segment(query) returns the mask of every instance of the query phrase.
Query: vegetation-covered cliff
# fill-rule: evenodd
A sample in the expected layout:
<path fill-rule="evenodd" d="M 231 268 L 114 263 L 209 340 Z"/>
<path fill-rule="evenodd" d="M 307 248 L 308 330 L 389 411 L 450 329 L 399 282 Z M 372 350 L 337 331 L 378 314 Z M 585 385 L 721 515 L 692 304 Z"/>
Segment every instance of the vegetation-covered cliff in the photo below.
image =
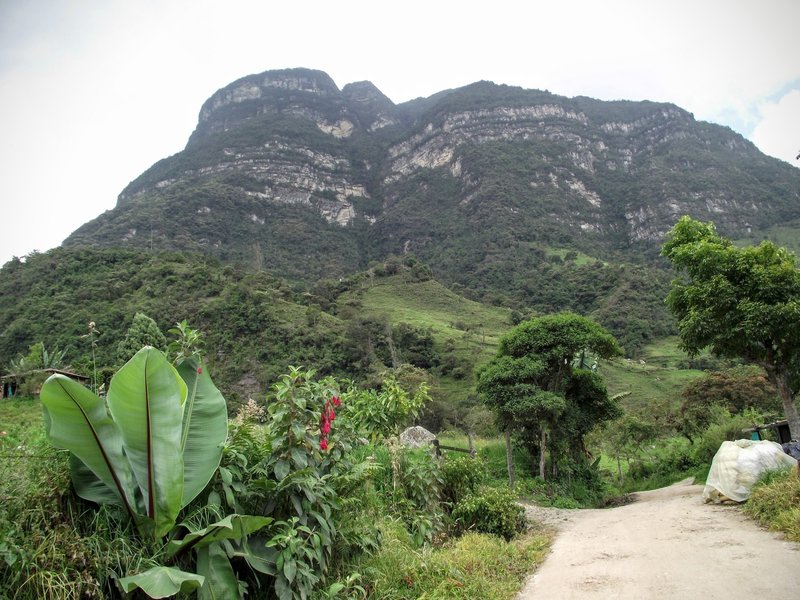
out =
<path fill-rule="evenodd" d="M 761 154 L 750 142 L 725 127 L 698 121 L 677 106 L 648 102 L 605 102 L 481 82 L 396 106 L 370 82 L 351 83 L 340 90 L 324 72 L 293 68 L 245 77 L 214 93 L 201 109 L 198 125 L 184 151 L 156 163 L 122 190 L 116 207 L 76 231 L 65 241 L 65 246 L 104 246 L 196 252 L 305 283 L 354 273 L 391 254 L 413 254 L 429 265 L 436 278 L 472 297 L 521 309 L 554 310 L 568 308 L 595 315 L 619 335 L 623 333 L 611 320 L 620 302 L 646 288 L 658 298 L 633 300 L 657 336 L 664 332 L 662 299 L 667 279 L 654 257 L 662 235 L 683 214 L 714 221 L 723 234 L 738 238 L 760 236 L 774 226 L 800 222 L 800 170 Z M 638 343 L 635 336 L 623 341 L 632 350 Z"/>
<path fill-rule="evenodd" d="M 248 377 L 263 385 L 290 360 L 356 376 L 365 375 L 364 358 L 339 351 L 375 325 L 352 326 L 353 308 L 337 309 L 352 274 L 382 270 L 398 256 L 462 296 L 508 309 L 510 322 L 529 314 L 571 310 L 593 317 L 613 332 L 629 355 L 637 356 L 644 344 L 675 331 L 663 303 L 672 273 L 657 254 L 661 237 L 683 213 L 714 222 L 725 236 L 758 241 L 764 235 L 793 233 L 800 222 L 800 170 L 760 153 L 750 142 L 724 127 L 698 121 L 677 106 L 647 102 L 605 102 L 481 82 L 396 105 L 369 82 L 351 83 L 340 90 L 325 72 L 294 68 L 244 77 L 213 94 L 202 106 L 197 127 L 183 151 L 160 161 L 135 179 L 120 193 L 116 207 L 76 230 L 60 250 L 6 265 L 2 279 L 8 293 L 1 315 L 0 363 L 50 334 L 63 346 L 99 313 L 109 318 L 114 334 L 138 309 L 150 313 L 164 329 L 183 317 L 221 338 L 215 352 L 233 370 L 222 377 L 246 394 Z M 470 374 L 475 359 L 447 358 L 450 369 Z M 53 315 L 70 316 L 68 327 L 52 328 Z M 373 357 L 388 365 L 392 354 L 380 349 Z M 225 360 L 238 351 L 248 360 Z"/>

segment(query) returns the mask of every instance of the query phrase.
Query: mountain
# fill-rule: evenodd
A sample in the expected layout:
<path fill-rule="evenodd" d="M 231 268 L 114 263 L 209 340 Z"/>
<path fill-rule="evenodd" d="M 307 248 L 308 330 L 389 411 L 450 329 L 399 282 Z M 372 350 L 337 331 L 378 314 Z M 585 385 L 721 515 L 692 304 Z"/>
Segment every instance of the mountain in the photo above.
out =
<path fill-rule="evenodd" d="M 301 285 L 352 274 L 392 255 L 413 255 L 428 265 L 434 277 L 468 297 L 521 310 L 547 311 L 568 308 L 593 315 L 615 331 L 631 352 L 650 338 L 670 333 L 672 325 L 662 303 L 671 275 L 657 257 L 660 238 L 683 213 L 715 222 L 722 234 L 753 241 L 771 228 L 800 224 L 800 170 L 760 153 L 755 146 L 728 128 L 699 121 L 676 105 L 650 102 L 604 101 L 481 82 L 396 105 L 369 82 L 350 83 L 340 90 L 325 72 L 306 69 L 287 69 L 246 76 L 217 91 L 202 106 L 196 128 L 183 151 L 162 160 L 133 180 L 119 195 L 116 207 L 78 229 L 63 244 L 68 247 L 115 247 L 200 253 L 257 271 L 266 270 Z"/>

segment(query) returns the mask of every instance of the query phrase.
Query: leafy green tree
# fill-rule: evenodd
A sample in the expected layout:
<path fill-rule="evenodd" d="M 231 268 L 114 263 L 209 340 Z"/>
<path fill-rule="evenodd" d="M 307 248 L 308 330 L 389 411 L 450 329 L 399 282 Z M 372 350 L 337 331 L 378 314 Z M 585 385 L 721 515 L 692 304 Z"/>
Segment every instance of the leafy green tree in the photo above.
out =
<path fill-rule="evenodd" d="M 175 336 L 174 340 L 170 341 L 167 348 L 168 356 L 173 364 L 180 365 L 186 360 L 192 357 L 201 357 L 204 343 L 203 337 L 200 331 L 189 326 L 186 320 L 176 323 L 175 327 L 168 330 L 169 333 Z"/>
<path fill-rule="evenodd" d="M 623 472 L 621 466 L 621 459 L 625 458 L 629 466 L 632 459 L 642 453 L 644 444 L 658 435 L 658 428 L 656 424 L 631 414 L 627 414 L 622 417 L 608 424 L 603 436 L 605 441 L 617 463 L 618 477 L 620 481 L 624 480 Z"/>
<path fill-rule="evenodd" d="M 800 275 L 794 254 L 766 240 L 756 247 L 736 248 L 731 241 L 718 235 L 712 223 L 705 223 L 683 216 L 669 232 L 662 248 L 662 254 L 669 259 L 681 276 L 673 282 L 667 301 L 668 308 L 677 317 L 682 347 L 692 356 L 708 346 L 718 356 L 740 358 L 763 367 L 771 383 L 777 388 L 793 439 L 800 439 L 800 418 L 794 398 L 800 386 Z"/>
<path fill-rule="evenodd" d="M 423 408 L 430 400 L 427 384 L 423 381 L 412 394 L 402 387 L 395 377 L 389 375 L 383 382 L 380 390 L 361 390 L 354 387 L 348 390 L 343 396 L 346 408 L 344 414 L 346 418 L 360 434 L 374 442 L 390 436 L 399 434 L 400 430 L 418 417 Z"/>
<path fill-rule="evenodd" d="M 145 346 L 151 346 L 162 351 L 165 350 L 167 343 L 165 337 L 158 327 L 154 320 L 142 313 L 136 313 L 131 324 L 124 338 L 119 344 L 117 348 L 117 356 L 120 362 L 125 363 L 142 348 Z"/>
<path fill-rule="evenodd" d="M 743 365 L 731 369 L 711 372 L 690 382 L 682 392 L 683 401 L 678 414 L 678 429 L 691 442 L 713 423 L 713 406 L 721 406 L 733 414 L 740 413 L 746 409 L 753 408 L 764 411 L 780 411 L 781 406 L 775 386 L 769 382 L 763 370 L 753 365 Z"/>
<path fill-rule="evenodd" d="M 620 349 L 612 335 L 590 319 L 571 313 L 560 313 L 529 320 L 517 326 L 502 338 L 497 356 L 478 375 L 478 389 L 486 403 L 495 411 L 500 425 L 507 432 L 516 432 L 531 452 L 540 454 L 539 475 L 544 479 L 547 438 L 551 439 L 551 457 L 555 465 L 566 459 L 579 462 L 584 450 L 583 438 L 595 425 L 620 415 L 619 403 L 609 397 L 601 378 L 594 372 L 573 367 L 575 356 L 587 351 L 605 359 L 620 353 Z"/>
<path fill-rule="evenodd" d="M 392 328 L 392 340 L 400 362 L 408 363 L 416 367 L 428 369 L 434 366 L 438 361 L 438 357 L 434 349 L 434 339 L 431 331 L 416 327 L 408 323 L 401 322 Z"/>

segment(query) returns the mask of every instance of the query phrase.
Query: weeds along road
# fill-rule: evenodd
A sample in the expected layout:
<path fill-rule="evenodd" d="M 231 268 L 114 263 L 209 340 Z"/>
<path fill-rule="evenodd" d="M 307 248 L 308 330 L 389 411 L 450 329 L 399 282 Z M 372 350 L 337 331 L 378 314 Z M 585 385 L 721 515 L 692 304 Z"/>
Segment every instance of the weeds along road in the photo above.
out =
<path fill-rule="evenodd" d="M 764 530 L 742 514 L 737 507 L 703 504 L 702 487 L 687 481 L 666 488 L 636 494 L 636 502 L 621 507 L 601 510 L 559 511 L 548 521 L 557 523 L 559 531 L 550 554 L 519 595 L 517 600 L 584 600 L 595 599 L 676 600 L 691 599 L 714 600 L 750 600 L 754 598 L 800 599 L 800 545 L 783 540 L 781 535 Z"/>

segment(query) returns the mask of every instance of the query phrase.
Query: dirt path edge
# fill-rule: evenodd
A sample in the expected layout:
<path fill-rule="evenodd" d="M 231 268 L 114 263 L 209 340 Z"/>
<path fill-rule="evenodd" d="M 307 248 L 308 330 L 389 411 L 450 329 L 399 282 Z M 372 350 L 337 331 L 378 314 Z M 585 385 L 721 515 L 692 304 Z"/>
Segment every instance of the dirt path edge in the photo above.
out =
<path fill-rule="evenodd" d="M 636 494 L 632 504 L 610 509 L 570 510 L 525 506 L 528 516 L 558 530 L 550 553 L 544 563 L 526 583 L 516 600 L 651 599 L 702 598 L 706 600 L 744 600 L 756 597 L 796 599 L 800 589 L 800 545 L 783 540 L 781 535 L 764 530 L 742 514 L 740 507 L 703 504 L 701 486 L 686 480 L 665 488 Z"/>

